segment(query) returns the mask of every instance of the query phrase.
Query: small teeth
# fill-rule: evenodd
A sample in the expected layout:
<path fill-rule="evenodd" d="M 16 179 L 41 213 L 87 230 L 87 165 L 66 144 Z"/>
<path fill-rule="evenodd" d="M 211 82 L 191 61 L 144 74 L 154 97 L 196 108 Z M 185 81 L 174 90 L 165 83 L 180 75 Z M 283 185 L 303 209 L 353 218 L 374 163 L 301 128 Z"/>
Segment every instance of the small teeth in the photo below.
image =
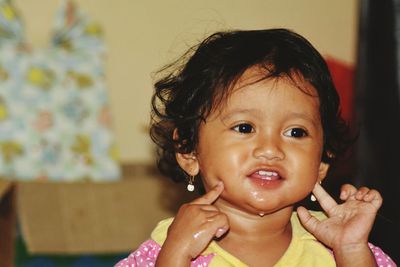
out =
<path fill-rule="evenodd" d="M 277 172 L 269 171 L 258 171 L 258 174 L 264 176 L 278 176 L 278 173 Z"/>

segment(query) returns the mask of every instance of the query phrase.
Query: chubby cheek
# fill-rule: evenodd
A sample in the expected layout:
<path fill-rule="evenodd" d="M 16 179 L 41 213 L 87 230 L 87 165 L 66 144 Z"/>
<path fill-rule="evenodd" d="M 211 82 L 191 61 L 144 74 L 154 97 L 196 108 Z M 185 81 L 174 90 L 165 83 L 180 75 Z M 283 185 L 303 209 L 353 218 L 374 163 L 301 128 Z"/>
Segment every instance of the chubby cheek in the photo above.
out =
<path fill-rule="evenodd" d="M 321 161 L 320 153 L 314 151 L 310 151 L 306 153 L 300 153 L 294 157 L 292 157 L 292 167 L 290 170 L 290 175 L 296 177 L 302 181 L 313 186 L 317 182 L 319 175 L 319 169 Z"/>
<path fill-rule="evenodd" d="M 199 164 L 200 172 L 203 178 L 203 182 L 207 189 L 211 188 L 219 181 L 223 181 L 226 187 L 228 186 L 231 181 L 237 180 L 240 175 L 243 175 L 241 168 L 244 164 L 246 160 L 247 156 L 241 153 L 236 149 L 219 149 L 215 147 L 211 150 L 203 149 L 199 154 Z"/>

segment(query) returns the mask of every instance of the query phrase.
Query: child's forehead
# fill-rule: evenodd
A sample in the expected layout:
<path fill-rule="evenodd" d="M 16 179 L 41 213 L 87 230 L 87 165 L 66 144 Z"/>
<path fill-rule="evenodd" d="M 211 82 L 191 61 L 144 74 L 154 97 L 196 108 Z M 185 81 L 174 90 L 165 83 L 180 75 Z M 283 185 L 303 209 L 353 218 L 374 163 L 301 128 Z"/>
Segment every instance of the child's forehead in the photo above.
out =
<path fill-rule="evenodd" d="M 303 93 L 311 97 L 318 98 L 318 93 L 314 86 L 303 77 L 300 73 L 296 71 L 292 71 L 289 73 L 271 74 L 271 71 L 263 67 L 254 66 L 248 69 L 241 75 L 237 79 L 233 81 L 221 91 L 219 96 L 217 96 L 214 102 L 213 109 L 220 109 L 224 107 L 229 101 L 233 94 L 238 95 L 245 94 L 246 88 L 252 85 L 260 83 L 266 84 L 266 88 L 270 88 L 276 90 L 282 90 L 282 88 L 287 86 L 294 87 Z"/>
<path fill-rule="evenodd" d="M 276 84 L 281 83 L 293 85 L 306 93 L 311 94 L 316 93 L 316 89 L 309 83 L 299 71 L 293 70 L 289 71 L 288 73 L 284 72 L 280 73 L 274 73 L 273 68 L 257 66 L 255 66 L 248 69 L 241 75 L 239 77 L 236 82 L 234 82 L 229 90 L 231 93 L 252 84 L 265 81 L 271 81 Z"/>

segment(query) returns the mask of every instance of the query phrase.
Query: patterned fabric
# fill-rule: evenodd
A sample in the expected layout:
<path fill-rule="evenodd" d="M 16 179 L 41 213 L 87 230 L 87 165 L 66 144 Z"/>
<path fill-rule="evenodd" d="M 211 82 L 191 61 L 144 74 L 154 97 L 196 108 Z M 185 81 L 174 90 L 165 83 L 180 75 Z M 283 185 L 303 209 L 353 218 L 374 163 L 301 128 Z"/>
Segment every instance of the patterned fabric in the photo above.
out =
<path fill-rule="evenodd" d="M 0 0 L 0 176 L 23 180 L 61 180 L 65 181 L 88 180 L 117 180 L 120 176 L 114 137 L 112 132 L 108 97 L 104 79 L 103 57 L 105 50 L 101 36 L 101 27 L 92 22 L 69 1 L 64 0 L 57 15 L 51 44 L 41 49 L 32 50 L 25 39 L 22 21 L 10 0 Z"/>
<path fill-rule="evenodd" d="M 332 252 L 315 240 L 316 239 L 302 227 L 297 218 L 297 214 L 294 212 L 291 220 L 293 232 L 293 235 L 291 243 L 286 252 L 275 266 L 283 266 L 287 267 L 294 266 L 336 266 Z M 172 219 L 168 219 L 160 222 L 152 234 L 152 238 L 143 243 L 140 247 L 126 258 L 118 262 L 114 267 L 149 267 L 154 266 L 163 243 L 166 237 L 168 226 L 172 223 Z M 213 241 L 205 251 L 191 263 L 191 267 L 204 267 L 208 266 L 229 267 L 246 267 L 248 266 L 220 247 Z M 397 266 L 379 247 L 369 244 L 371 250 L 375 257 L 377 263 L 379 267 L 395 267 Z M 318 212 L 314 212 L 314 217 L 325 218 Z"/>
<path fill-rule="evenodd" d="M 397 266 L 388 255 L 387 255 L 378 247 L 371 244 L 369 244 L 369 246 L 376 260 L 377 265 L 380 267 L 397 267 Z"/>
<path fill-rule="evenodd" d="M 154 266 L 158 255 L 161 249 L 160 245 L 154 241 L 150 239 L 143 243 L 136 251 L 132 253 L 126 258 L 117 263 L 114 267 L 145 267 Z M 204 256 L 200 256 L 191 263 L 191 267 L 203 267 L 208 266 L 215 254 L 209 254 Z"/>

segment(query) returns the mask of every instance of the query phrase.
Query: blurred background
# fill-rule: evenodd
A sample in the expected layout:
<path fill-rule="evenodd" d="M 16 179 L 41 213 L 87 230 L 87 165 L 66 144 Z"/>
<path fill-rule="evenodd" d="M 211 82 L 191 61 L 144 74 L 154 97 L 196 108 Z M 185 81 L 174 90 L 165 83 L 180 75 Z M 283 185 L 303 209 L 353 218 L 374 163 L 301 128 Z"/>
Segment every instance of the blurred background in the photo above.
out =
<path fill-rule="evenodd" d="M 155 222 L 174 212 L 179 204 L 165 205 L 165 197 L 184 201 L 193 197 L 176 189 L 174 184 L 156 179 L 154 147 L 148 135 L 150 103 L 154 73 L 164 65 L 175 59 L 188 48 L 215 31 L 235 29 L 289 28 L 306 37 L 327 60 L 342 99 L 342 113 L 359 137 L 357 142 L 344 160 L 333 169 L 324 186 L 333 194 L 338 195 L 340 185 L 347 182 L 377 188 L 383 194 L 384 202 L 371 235 L 371 242 L 380 247 L 396 261 L 400 262 L 398 246 L 394 243 L 400 238 L 400 211 L 398 201 L 400 177 L 397 170 L 400 159 L 400 139 L 397 135 L 400 123 L 399 55 L 397 51 L 400 29 L 400 1 L 346 0 L 329 1 L 309 0 L 292 1 L 288 0 L 274 1 L 265 0 L 243 1 L 212 0 L 196 1 L 170 0 L 166 1 L 94 0 L 59 1 L 53 0 L 0 0 L 0 4 L 13 6 L 22 26 L 11 29 L 17 31 L 30 55 L 38 54 L 47 47 L 54 45 L 54 30 L 60 22 L 68 24 L 70 4 L 84 18 L 97 23 L 101 29 L 96 33 L 102 45 L 95 71 L 102 70 L 102 86 L 107 93 L 101 97 L 109 106 L 107 139 L 115 142 L 114 160 L 121 170 L 112 180 L 129 178 L 132 186 L 138 185 L 137 203 L 148 201 L 149 194 L 161 195 L 159 202 L 150 202 L 147 213 L 154 211 L 149 220 L 138 214 L 135 219 L 146 225 L 145 229 L 139 227 L 136 234 L 138 240 L 148 235 Z M 125 251 L 92 255 L 57 256 L 47 255 L 32 255 L 25 247 L 23 238 L 19 233 L 15 256 L 15 266 L 110 266 L 129 252 Z M 0 84 L 0 117 L 1 113 L 1 101 L 8 103 Z M 135 212 L 135 203 L 130 203 L 130 212 Z M 2 7 L 3 17 L 7 17 L 7 10 Z M 84 39 L 86 45 L 91 48 L 92 42 Z M 132 250 L 138 244 L 132 241 Z M 88 156 L 84 154 L 84 159 L 88 162 Z M 150 182 L 144 181 L 148 176 Z M 51 180 L 50 176 L 43 180 Z"/>

